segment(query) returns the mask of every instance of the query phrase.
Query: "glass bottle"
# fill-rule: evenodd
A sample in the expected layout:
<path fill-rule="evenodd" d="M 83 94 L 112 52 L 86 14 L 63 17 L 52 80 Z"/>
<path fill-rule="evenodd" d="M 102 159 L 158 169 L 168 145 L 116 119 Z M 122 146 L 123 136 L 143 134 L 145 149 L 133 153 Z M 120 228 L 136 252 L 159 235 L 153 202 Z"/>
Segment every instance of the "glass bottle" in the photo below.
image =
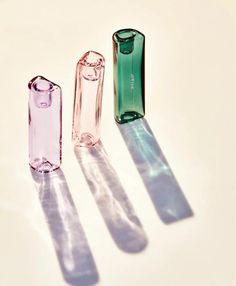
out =
<path fill-rule="evenodd" d="M 145 36 L 137 30 L 131 29 L 123 29 L 113 33 L 113 66 L 114 88 L 114 112 L 115 120 L 119 123 L 125 123 L 143 117 L 145 114 L 145 96 L 144 73 L 144 60 Z"/>
<path fill-rule="evenodd" d="M 105 65 L 105 61 L 104 57 L 100 54 L 93 51 L 89 51 L 82 56 L 77 65 L 76 72 L 75 90 L 74 101 L 73 118 L 72 135 L 72 139 L 75 146 L 88 147 L 92 146 L 99 141 L 100 135 L 100 123 L 102 103 L 103 82 L 104 76 Z"/>
<path fill-rule="evenodd" d="M 61 161 L 61 150 L 62 128 L 62 101 L 61 88 L 56 84 L 41 76 L 37 76 L 31 80 L 28 85 L 29 91 L 29 163 L 31 167 L 37 171 L 45 173 L 59 168 Z"/>

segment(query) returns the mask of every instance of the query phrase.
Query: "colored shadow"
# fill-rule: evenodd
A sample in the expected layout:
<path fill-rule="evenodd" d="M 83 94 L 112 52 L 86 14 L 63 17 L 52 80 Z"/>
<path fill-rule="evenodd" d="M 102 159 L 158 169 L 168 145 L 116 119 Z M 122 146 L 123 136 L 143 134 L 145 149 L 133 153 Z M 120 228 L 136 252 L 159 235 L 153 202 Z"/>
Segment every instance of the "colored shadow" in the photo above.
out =
<path fill-rule="evenodd" d="M 156 140 L 154 135 L 147 122 L 144 118 L 142 118 L 122 125 L 118 124 L 117 125 L 121 133 L 129 151 L 134 162 L 158 214 L 162 221 L 167 224 L 176 222 L 183 219 L 193 216 L 193 212 L 186 199 L 175 177 Z"/>
<path fill-rule="evenodd" d="M 119 248 L 123 251 L 130 253 L 136 253 L 142 251 L 147 244 L 147 239 L 141 224 L 132 206 L 116 173 L 110 162 L 101 142 L 99 141 L 97 144 L 90 148 L 75 148 L 75 154 L 83 172 L 94 198 L 112 237 Z"/>
<path fill-rule="evenodd" d="M 35 183 L 39 196 L 40 201 L 52 238 L 54 246 L 63 276 L 67 283 L 74 286 L 87 286 L 96 284 L 98 282 L 99 278 L 94 260 L 83 230 L 65 178 L 61 169 L 48 173 L 41 173 L 37 172 L 31 168 L 31 173 Z"/>

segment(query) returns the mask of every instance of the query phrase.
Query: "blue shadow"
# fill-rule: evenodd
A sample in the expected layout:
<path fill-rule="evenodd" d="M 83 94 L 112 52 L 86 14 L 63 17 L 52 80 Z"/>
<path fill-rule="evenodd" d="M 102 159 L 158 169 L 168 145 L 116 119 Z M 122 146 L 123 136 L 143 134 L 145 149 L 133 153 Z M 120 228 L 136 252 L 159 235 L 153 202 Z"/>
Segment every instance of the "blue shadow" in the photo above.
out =
<path fill-rule="evenodd" d="M 156 210 L 160 218 L 166 225 L 193 216 L 193 212 L 184 195 L 173 173 L 158 144 L 152 131 L 147 122 L 147 121 L 143 118 L 124 124 L 117 124 L 133 160 L 141 177 Z"/>
<path fill-rule="evenodd" d="M 31 168 L 31 173 L 37 190 L 39 194 L 39 199 L 52 237 L 53 243 L 64 279 L 69 284 L 75 286 L 87 286 L 96 284 L 98 282 L 99 278 L 95 263 L 87 241 L 75 206 L 73 201 L 64 175 L 61 168 L 49 173 L 41 173 L 37 172 Z"/>
<path fill-rule="evenodd" d="M 136 214 L 114 169 L 111 164 L 104 148 L 100 141 L 96 145 L 90 148 L 74 148 L 75 154 L 89 186 L 102 216 L 112 237 L 119 248 L 123 251 L 130 253 L 136 253 L 141 251 L 147 246 L 147 239 L 139 219 Z"/>

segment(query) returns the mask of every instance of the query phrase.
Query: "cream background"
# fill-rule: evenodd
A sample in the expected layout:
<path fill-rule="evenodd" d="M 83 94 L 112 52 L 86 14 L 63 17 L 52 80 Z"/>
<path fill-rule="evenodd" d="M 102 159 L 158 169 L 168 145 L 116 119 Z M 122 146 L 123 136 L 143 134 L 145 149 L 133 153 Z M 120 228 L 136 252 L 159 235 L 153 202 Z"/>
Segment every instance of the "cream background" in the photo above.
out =
<path fill-rule="evenodd" d="M 27 130 L 27 83 L 33 76 L 41 74 L 62 86 L 63 92 L 63 170 L 94 256 L 100 278 L 98 285 L 107 286 L 174 286 L 236 286 L 236 280 L 236 178 L 235 174 L 236 150 L 235 124 L 236 120 L 236 1 L 207 0 L 129 1 L 56 1 L 0 0 L 0 85 L 1 89 L 0 120 L 1 135 L 0 164 L 1 183 L 0 196 L 0 285 L 7 286 L 20 285 L 25 286 L 66 285 L 62 277 L 50 236 L 29 170 L 27 160 L 28 137 Z M 113 99 L 111 34 L 122 27 L 133 27 L 146 34 L 146 118 L 154 133 L 195 214 L 193 218 L 168 226 L 163 224 L 157 216 L 123 140 L 113 120 Z M 143 225 L 149 240 L 148 246 L 141 254 L 129 255 L 121 252 L 112 241 L 74 155 L 70 140 L 75 66 L 80 56 L 89 49 L 100 51 L 106 57 L 106 67 L 102 121 L 102 141 L 134 207 Z"/>

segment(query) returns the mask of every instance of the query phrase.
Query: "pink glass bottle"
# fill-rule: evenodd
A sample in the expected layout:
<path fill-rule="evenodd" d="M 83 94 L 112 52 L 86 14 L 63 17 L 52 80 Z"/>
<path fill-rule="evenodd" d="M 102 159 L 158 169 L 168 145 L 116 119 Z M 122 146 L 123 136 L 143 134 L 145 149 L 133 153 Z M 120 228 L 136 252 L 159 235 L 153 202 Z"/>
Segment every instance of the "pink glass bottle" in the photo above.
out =
<path fill-rule="evenodd" d="M 62 103 L 61 88 L 56 84 L 41 76 L 37 76 L 30 81 L 28 85 L 29 89 L 29 163 L 31 167 L 37 171 L 45 173 L 59 168 L 61 161 L 61 149 L 62 127 Z"/>
<path fill-rule="evenodd" d="M 73 142 L 75 146 L 90 147 L 99 141 L 100 135 L 100 127 L 101 109 L 102 101 L 103 81 L 104 77 L 105 61 L 104 57 L 100 54 L 93 51 L 89 51 L 82 56 L 77 65 L 76 74 L 75 88 L 74 103 L 73 115 L 72 138 Z"/>

